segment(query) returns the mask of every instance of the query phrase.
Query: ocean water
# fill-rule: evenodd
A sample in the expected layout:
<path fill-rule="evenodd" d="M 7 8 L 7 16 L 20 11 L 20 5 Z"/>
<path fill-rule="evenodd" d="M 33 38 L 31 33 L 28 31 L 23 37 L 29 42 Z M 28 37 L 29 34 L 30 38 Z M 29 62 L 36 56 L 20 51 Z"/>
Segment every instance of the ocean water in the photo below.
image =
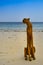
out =
<path fill-rule="evenodd" d="M 0 22 L 0 31 L 6 31 L 4 32 L 11 31 L 26 31 L 26 25 L 21 22 Z M 43 22 L 32 22 L 33 30 L 34 31 L 43 31 Z"/>

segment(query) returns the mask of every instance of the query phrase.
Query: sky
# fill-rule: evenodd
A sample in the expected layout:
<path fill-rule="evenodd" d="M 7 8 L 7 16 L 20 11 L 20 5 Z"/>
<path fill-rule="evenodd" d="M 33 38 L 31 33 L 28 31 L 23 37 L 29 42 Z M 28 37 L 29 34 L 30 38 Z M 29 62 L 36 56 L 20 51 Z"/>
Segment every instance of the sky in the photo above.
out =
<path fill-rule="evenodd" d="M 43 0 L 0 0 L 0 22 L 22 22 L 23 18 L 31 18 L 29 19 L 33 22 L 43 22 Z"/>

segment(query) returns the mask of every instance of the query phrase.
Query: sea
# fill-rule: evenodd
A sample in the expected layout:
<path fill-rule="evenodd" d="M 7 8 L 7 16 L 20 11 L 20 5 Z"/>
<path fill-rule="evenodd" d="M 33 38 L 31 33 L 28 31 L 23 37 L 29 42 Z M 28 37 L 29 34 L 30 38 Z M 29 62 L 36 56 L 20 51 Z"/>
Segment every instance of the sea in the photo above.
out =
<path fill-rule="evenodd" d="M 26 29 L 26 24 L 24 24 L 21 22 L 0 22 L 0 32 L 4 32 L 2 31 L 6 32 L 15 31 L 13 32 L 20 31 L 18 32 L 22 31 L 23 32 L 24 31 L 25 33 Z M 43 31 L 43 22 L 32 22 L 32 27 L 33 31 Z"/>

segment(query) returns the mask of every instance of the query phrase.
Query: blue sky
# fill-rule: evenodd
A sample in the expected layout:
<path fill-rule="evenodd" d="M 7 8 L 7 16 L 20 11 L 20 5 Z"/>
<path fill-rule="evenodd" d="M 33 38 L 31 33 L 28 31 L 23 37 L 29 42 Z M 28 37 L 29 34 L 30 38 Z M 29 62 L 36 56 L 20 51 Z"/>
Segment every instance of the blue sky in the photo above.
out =
<path fill-rule="evenodd" d="M 0 22 L 21 22 L 23 18 L 30 18 L 32 22 L 43 22 L 43 0 L 0 0 Z"/>

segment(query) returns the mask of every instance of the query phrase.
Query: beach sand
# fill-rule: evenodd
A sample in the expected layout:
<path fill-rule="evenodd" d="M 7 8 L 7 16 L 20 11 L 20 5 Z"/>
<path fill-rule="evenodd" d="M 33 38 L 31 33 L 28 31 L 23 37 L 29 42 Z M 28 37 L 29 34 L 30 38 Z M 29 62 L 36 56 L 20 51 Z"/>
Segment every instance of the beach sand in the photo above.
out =
<path fill-rule="evenodd" d="M 28 59 L 27 61 L 25 60 L 24 59 L 24 46 L 25 48 L 27 44 L 27 40 L 26 37 L 27 39 L 26 32 L 12 32 L 14 31 L 10 32 L 12 31 L 8 32 L 3 32 L 5 31 L 1 32 L 0 33 L 0 65 L 43 65 L 43 32 L 36 32 L 38 31 L 34 32 L 33 33 L 33 38 L 34 46 L 36 47 L 36 51 L 35 54 L 36 60 L 32 60 L 31 63 Z"/>

